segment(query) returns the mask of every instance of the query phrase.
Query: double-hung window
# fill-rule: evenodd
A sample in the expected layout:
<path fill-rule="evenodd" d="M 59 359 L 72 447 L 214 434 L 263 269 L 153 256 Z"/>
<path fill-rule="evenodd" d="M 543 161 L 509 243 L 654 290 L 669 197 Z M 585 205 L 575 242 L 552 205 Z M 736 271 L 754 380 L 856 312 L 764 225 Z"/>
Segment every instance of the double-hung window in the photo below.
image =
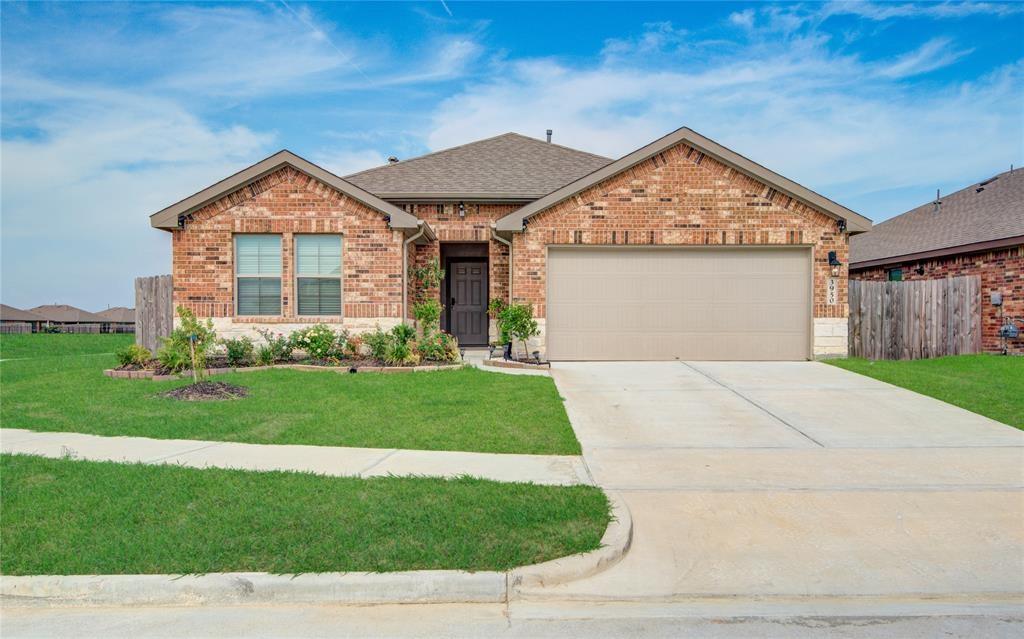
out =
<path fill-rule="evenodd" d="M 342 244 L 340 235 L 295 235 L 297 308 L 299 316 L 340 316 L 342 303 L 341 268 Z"/>
<path fill-rule="evenodd" d="M 235 235 L 236 289 L 236 314 L 240 316 L 281 315 L 281 235 Z"/>

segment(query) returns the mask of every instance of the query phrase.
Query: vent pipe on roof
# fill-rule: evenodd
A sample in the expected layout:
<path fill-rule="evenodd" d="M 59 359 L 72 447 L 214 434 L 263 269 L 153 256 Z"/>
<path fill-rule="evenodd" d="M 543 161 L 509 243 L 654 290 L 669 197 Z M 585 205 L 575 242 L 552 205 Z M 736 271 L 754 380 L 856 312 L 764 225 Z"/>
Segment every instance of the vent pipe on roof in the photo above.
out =
<path fill-rule="evenodd" d="M 546 141 L 551 144 L 552 138 L 553 130 L 551 129 L 547 129 L 546 132 Z"/>
<path fill-rule="evenodd" d="M 388 159 L 388 163 L 391 164 L 395 164 L 399 162 L 399 158 L 395 156 L 390 156 Z"/>
<path fill-rule="evenodd" d="M 934 203 L 934 212 L 939 214 L 941 208 L 940 189 L 937 189 L 936 196 Z"/>

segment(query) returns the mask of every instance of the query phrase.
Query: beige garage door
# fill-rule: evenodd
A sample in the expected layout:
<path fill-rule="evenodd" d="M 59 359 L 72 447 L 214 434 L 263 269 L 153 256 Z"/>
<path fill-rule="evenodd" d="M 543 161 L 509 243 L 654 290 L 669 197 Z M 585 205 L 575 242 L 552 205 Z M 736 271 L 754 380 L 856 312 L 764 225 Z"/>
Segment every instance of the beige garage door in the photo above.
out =
<path fill-rule="evenodd" d="M 550 247 L 548 255 L 547 350 L 550 360 L 801 360 L 809 357 L 811 313 L 810 248 L 697 248 Z"/>

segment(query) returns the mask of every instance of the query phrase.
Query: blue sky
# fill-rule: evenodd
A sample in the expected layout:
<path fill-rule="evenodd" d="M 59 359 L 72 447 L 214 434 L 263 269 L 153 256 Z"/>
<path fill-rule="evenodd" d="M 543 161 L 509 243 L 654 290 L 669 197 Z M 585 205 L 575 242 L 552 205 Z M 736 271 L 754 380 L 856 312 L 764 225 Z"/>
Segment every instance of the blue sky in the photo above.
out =
<path fill-rule="evenodd" d="M 1017 3 L 461 3 L 305 3 L 291 1 L 219 4 L 3 3 L 0 116 L 1 300 L 18 307 L 63 301 L 97 311 L 110 305 L 133 305 L 133 277 L 169 272 L 170 235 L 150 228 L 147 215 L 285 147 L 342 175 L 381 163 L 391 154 L 404 158 L 510 130 L 541 138 L 552 127 L 557 142 L 616 158 L 679 126 L 688 126 L 879 222 L 932 198 L 937 187 L 947 192 L 1024 162 L 1024 5 Z"/>

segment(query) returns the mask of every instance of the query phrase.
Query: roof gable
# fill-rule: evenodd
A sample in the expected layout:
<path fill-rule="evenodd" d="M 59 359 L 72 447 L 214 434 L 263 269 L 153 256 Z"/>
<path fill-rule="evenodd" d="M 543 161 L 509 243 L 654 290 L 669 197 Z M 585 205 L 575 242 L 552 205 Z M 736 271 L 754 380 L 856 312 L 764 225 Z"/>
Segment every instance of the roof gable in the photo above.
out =
<path fill-rule="evenodd" d="M 32 312 L 20 309 L 4 304 L 0 304 L 0 320 L 24 322 L 39 322 L 46 320 L 37 314 Z"/>
<path fill-rule="evenodd" d="M 395 200 L 450 199 L 528 200 L 535 199 L 561 186 L 610 163 L 612 159 L 513 133 L 512 132 L 349 175 L 345 179 L 383 198 Z"/>
<path fill-rule="evenodd" d="M 1024 171 L 1013 169 L 940 198 L 938 206 L 932 201 L 874 226 L 872 232 L 851 239 L 850 256 L 851 265 L 867 266 L 926 253 L 940 252 L 944 253 L 961 252 L 953 249 L 1008 240 L 1008 244 L 1024 243 Z"/>
<path fill-rule="evenodd" d="M 284 167 L 289 166 L 316 179 L 389 217 L 392 228 L 409 230 L 418 228 L 420 222 L 412 215 L 332 173 L 286 150 L 283 150 L 213 185 L 150 216 L 152 227 L 170 230 L 177 229 L 180 216 L 185 216 Z"/>
<path fill-rule="evenodd" d="M 603 181 L 615 176 L 668 149 L 680 144 L 685 144 L 713 157 L 727 166 L 767 184 L 797 200 L 836 219 L 844 219 L 850 232 L 855 233 L 866 231 L 872 227 L 870 220 L 746 158 L 685 127 L 675 131 L 528 204 L 513 213 L 498 220 L 495 230 L 506 233 L 522 231 L 527 219 Z"/>
<path fill-rule="evenodd" d="M 100 323 L 108 321 L 102 317 L 74 306 L 58 304 L 38 306 L 30 309 L 31 312 L 40 316 L 46 321 L 74 323 Z"/>

